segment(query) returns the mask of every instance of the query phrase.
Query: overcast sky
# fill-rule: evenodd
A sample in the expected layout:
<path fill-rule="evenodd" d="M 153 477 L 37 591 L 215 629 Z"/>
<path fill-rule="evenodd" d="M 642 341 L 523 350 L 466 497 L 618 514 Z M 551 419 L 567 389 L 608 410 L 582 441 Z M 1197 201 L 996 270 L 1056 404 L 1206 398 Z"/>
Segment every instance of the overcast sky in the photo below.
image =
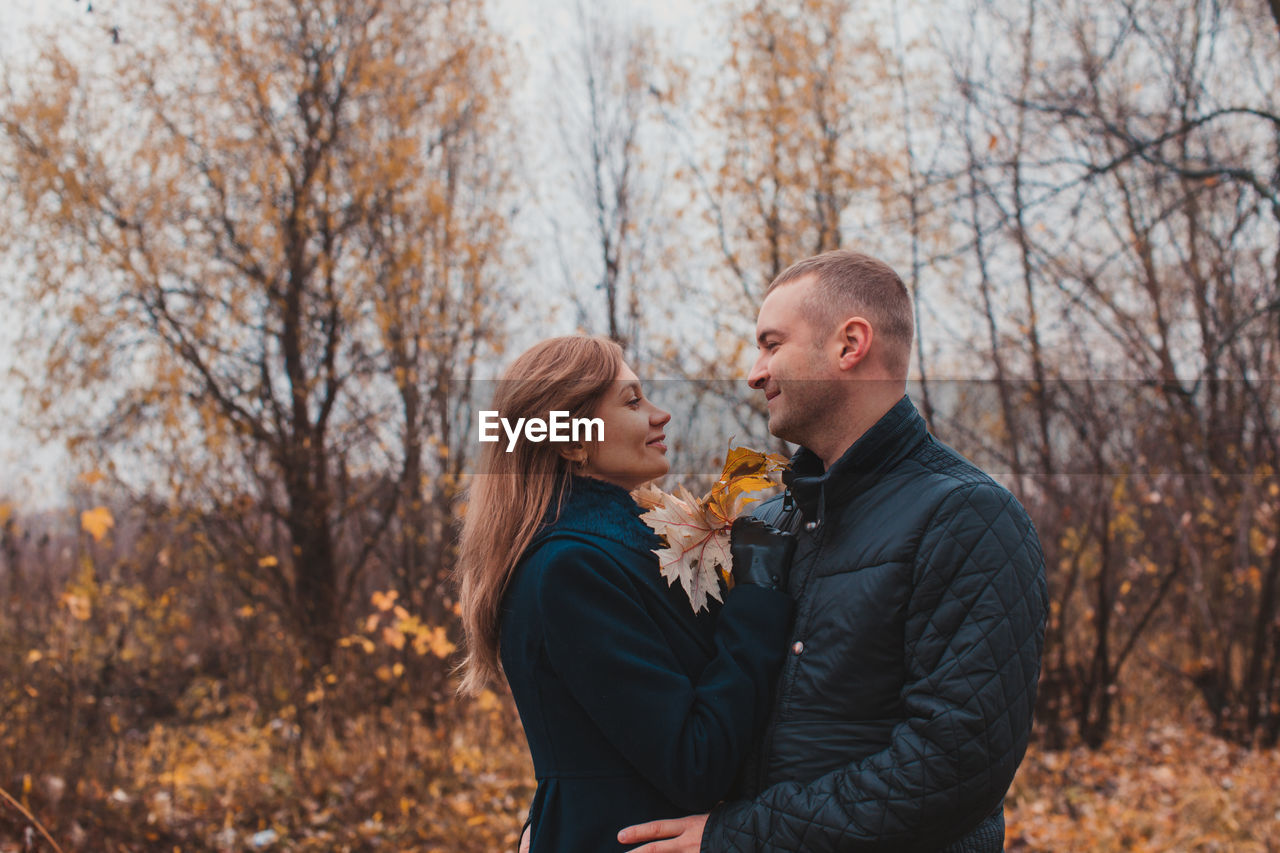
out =
<path fill-rule="evenodd" d="M 20 312 L 13 310 L 13 276 L 9 271 L 0 269 L 0 304 L 7 306 L 0 318 L 0 501 L 30 498 L 37 504 L 48 503 L 59 491 L 50 484 L 58 475 L 47 470 L 55 467 L 60 454 L 39 448 L 36 438 L 19 429 L 18 410 L 21 400 L 9 371 L 14 363 L 13 342 L 19 332 Z M 0 67 L 6 73 L 29 54 L 33 25 L 51 26 L 65 23 L 69 17 L 85 14 L 72 0 L 0 0 Z"/>

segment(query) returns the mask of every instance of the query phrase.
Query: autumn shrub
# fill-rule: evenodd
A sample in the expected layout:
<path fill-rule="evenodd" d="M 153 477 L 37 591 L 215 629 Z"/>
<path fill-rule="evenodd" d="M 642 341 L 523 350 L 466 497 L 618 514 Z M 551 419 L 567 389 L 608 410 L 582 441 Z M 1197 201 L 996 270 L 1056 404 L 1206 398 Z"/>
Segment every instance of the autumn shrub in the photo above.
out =
<path fill-rule="evenodd" d="M 200 546 L 197 527 L 118 506 L 107 529 L 104 515 L 33 518 L 17 549 L 24 568 L 22 596 L 6 598 L 0 641 L 0 786 L 36 818 L 66 851 L 233 850 L 314 850 L 494 851 L 513 846 L 534 791 L 532 769 L 516 713 L 504 691 L 464 700 L 453 691 L 456 630 L 443 603 L 429 621 L 398 593 L 375 582 L 357 600 L 327 663 L 315 665 L 278 610 L 239 589 Z M 1010 849 L 1181 849 L 1260 850 L 1280 808 L 1280 799 L 1262 780 L 1276 769 L 1276 750 L 1246 750 L 1209 737 L 1214 718 L 1186 662 L 1196 659 L 1176 613 L 1165 613 L 1135 646 L 1112 704 L 1113 736 L 1099 749 L 1082 749 L 1080 732 L 1068 725 L 1047 742 L 1042 727 L 1009 796 Z M 15 806 L 0 804 L 0 852 L 24 848 L 33 824 Z"/>
<path fill-rule="evenodd" d="M 51 530 L 54 558 L 38 569 L 44 583 L 29 584 L 20 602 L 6 601 L 9 615 L 20 605 L 22 617 L 0 623 L 0 758 L 0 784 L 69 850 L 238 849 L 254 844 L 301 850 L 359 850 L 384 842 L 404 850 L 494 850 L 514 841 L 532 793 L 531 768 L 510 699 L 489 692 L 474 700 L 457 699 L 447 681 L 455 649 L 446 626 L 426 624 L 388 591 L 371 595 L 325 667 L 304 664 L 304 651 L 272 608 L 238 597 L 220 579 L 215 565 L 193 565 L 191 542 L 161 520 L 141 521 L 122 511 Z M 14 807 L 0 805 L 0 840 L 24 838 L 30 824 Z M 111 530 L 94 526 L 111 516 Z"/>

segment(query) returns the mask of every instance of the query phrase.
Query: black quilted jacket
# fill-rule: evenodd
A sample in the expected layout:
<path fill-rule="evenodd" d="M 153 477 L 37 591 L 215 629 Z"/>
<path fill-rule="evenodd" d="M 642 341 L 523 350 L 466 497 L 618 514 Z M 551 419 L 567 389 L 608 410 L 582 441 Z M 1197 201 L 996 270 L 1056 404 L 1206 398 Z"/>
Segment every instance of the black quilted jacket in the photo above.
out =
<path fill-rule="evenodd" d="M 906 396 L 824 474 L 820 460 L 804 449 L 792 460 L 788 494 L 762 506 L 757 514 L 798 532 L 799 541 L 790 581 L 797 614 L 771 720 L 760 751 L 748 763 L 739 799 L 714 808 L 704 832 L 702 851 L 920 851 L 1001 850 L 1003 798 L 1027 746 L 1040 664 L 1047 599 L 1042 552 L 1031 520 L 1009 492 L 930 434 Z"/>

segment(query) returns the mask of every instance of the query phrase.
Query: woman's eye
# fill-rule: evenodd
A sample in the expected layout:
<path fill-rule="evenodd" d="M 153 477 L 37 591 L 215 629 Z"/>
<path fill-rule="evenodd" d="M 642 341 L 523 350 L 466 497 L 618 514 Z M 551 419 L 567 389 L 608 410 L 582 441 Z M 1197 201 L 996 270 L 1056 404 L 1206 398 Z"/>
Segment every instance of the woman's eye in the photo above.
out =
<path fill-rule="evenodd" d="M 639 397 L 634 397 L 625 404 L 634 408 L 638 407 L 641 401 Z"/>

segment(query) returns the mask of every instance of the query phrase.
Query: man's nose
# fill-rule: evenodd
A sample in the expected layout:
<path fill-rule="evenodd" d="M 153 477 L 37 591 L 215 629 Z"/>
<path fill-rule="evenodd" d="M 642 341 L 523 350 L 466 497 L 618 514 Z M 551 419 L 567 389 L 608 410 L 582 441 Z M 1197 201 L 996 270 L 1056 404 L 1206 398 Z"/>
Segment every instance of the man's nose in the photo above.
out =
<path fill-rule="evenodd" d="M 765 359 L 762 357 L 756 361 L 750 372 L 747 381 L 749 386 L 754 389 L 758 390 L 762 390 L 768 378 L 768 372 L 765 366 Z"/>

